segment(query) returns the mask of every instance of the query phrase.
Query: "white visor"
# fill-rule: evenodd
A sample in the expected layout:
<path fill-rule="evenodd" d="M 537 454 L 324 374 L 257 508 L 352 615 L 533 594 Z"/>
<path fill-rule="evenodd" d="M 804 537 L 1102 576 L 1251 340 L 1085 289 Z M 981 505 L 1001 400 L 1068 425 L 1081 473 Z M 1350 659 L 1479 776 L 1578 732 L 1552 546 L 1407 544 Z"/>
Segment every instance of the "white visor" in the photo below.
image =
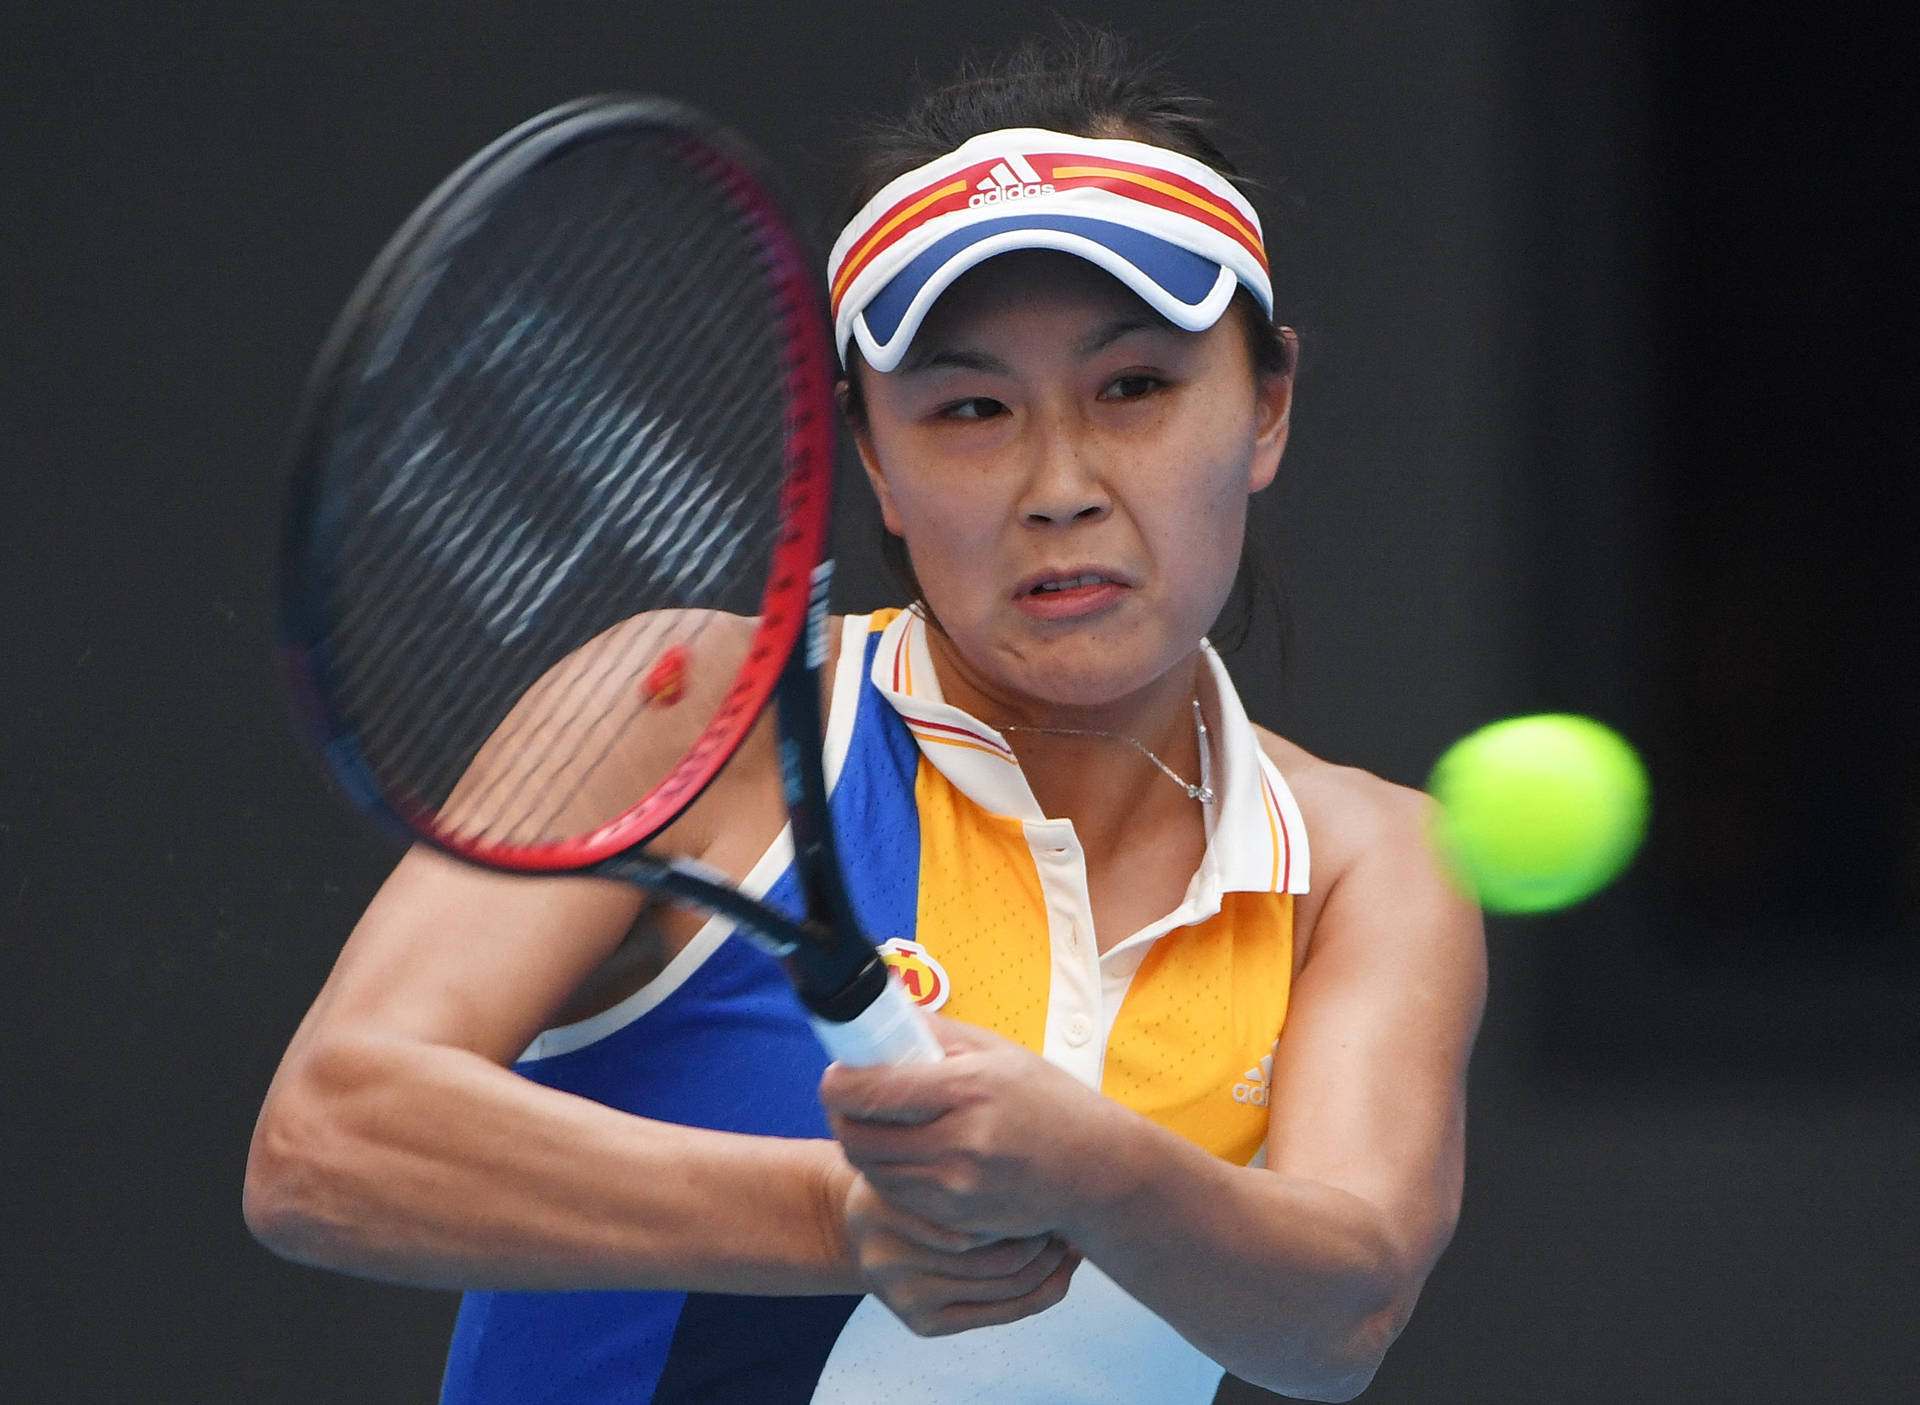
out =
<path fill-rule="evenodd" d="M 1196 332 L 1217 322 L 1238 286 L 1246 286 L 1270 317 L 1273 297 L 1258 215 L 1231 182 L 1202 162 L 1143 142 L 1087 138 L 1026 127 L 987 133 L 891 182 L 874 196 L 839 236 L 829 262 L 829 282 L 837 348 L 844 366 L 853 340 L 871 367 L 885 373 L 897 368 L 929 308 L 956 279 L 983 260 L 1012 250 L 1049 249 L 1080 256 L 1108 271 L 1174 325 Z"/>

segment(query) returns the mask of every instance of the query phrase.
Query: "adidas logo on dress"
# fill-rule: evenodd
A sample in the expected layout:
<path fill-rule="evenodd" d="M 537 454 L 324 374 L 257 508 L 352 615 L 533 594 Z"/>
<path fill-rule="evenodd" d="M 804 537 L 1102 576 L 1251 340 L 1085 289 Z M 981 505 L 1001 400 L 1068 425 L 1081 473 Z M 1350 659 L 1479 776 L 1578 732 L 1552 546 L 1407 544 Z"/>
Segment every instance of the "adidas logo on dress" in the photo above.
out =
<path fill-rule="evenodd" d="M 1258 1106 L 1267 1106 L 1269 1101 L 1269 1085 L 1274 1057 L 1270 1054 L 1263 1057 L 1258 1066 L 1247 1069 L 1242 1080 L 1232 1085 L 1231 1094 L 1236 1102 Z"/>
<path fill-rule="evenodd" d="M 969 198 L 969 207 L 977 207 L 1054 192 L 1055 188 L 1051 183 L 1044 182 L 1038 172 L 1023 155 L 1011 155 L 994 166 L 986 177 L 976 184 L 976 194 Z"/>

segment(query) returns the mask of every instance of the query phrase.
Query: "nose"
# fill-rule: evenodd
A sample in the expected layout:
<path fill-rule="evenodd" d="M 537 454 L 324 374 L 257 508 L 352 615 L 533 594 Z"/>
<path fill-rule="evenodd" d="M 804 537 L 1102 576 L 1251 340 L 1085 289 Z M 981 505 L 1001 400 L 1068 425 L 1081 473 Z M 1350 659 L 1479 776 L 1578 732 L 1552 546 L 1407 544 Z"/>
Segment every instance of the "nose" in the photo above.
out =
<path fill-rule="evenodd" d="M 1098 522 L 1110 514 L 1113 505 L 1100 470 L 1098 452 L 1076 426 L 1056 420 L 1036 434 L 1032 465 L 1019 507 L 1023 522 L 1035 527 Z"/>

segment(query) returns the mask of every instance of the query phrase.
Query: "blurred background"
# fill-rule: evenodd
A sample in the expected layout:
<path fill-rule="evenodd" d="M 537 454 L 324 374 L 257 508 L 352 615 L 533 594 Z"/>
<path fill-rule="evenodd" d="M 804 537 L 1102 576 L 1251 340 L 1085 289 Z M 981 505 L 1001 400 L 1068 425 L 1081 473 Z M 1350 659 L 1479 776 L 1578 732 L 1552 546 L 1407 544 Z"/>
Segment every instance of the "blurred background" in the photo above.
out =
<path fill-rule="evenodd" d="M 1650 761 L 1656 806 L 1649 848 L 1617 888 L 1560 917 L 1492 925 L 1492 998 L 1476 1063 L 1467 1201 L 1458 1235 L 1369 1402 L 1905 1401 L 1920 1378 L 1920 1098 L 1920 606 L 1915 555 L 1912 48 L 1862 5 L 1740 12 L 1701 3 L 1101 3 L 1055 7 L 1131 34 L 1215 98 L 1266 218 L 1281 310 L 1306 347 L 1292 447 L 1256 525 L 1286 604 L 1231 660 L 1253 715 L 1317 752 L 1416 785 L 1447 741 L 1491 717 L 1542 709 L 1589 711 L 1626 730 Z M 715 3 L 140 5 L 107 1 L 12 15 L 0 57 L 0 338 L 0 655 L 8 682 L 0 758 L 0 927 L 5 933 L 7 1335 L 0 1398 L 42 1401 L 430 1401 L 455 1300 L 284 1265 L 248 1239 L 238 1209 L 248 1132 L 275 1062 L 353 919 L 394 858 L 324 786 L 284 719 L 269 630 L 282 443 L 308 363 L 358 274 L 413 203 L 487 138 L 556 101 L 609 87 L 659 91 L 710 109 L 770 152 L 828 243 L 838 214 L 845 134 L 975 54 L 1046 24 L 1029 4 Z M 888 601 L 871 512 L 848 495 L 842 606 Z"/>

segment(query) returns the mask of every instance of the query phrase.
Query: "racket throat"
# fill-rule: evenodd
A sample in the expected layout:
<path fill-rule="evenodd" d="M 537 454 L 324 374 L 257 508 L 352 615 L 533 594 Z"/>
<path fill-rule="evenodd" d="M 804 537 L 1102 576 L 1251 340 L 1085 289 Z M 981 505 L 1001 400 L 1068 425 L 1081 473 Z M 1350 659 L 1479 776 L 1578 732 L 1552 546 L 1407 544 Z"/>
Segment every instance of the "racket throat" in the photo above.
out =
<path fill-rule="evenodd" d="M 859 942 L 864 951 L 854 949 L 856 945 L 823 930 L 818 933 L 819 944 L 804 946 L 788 954 L 783 962 L 803 1006 L 818 1019 L 835 1023 L 849 1022 L 870 1007 L 885 989 L 889 971 L 876 950 Z"/>

